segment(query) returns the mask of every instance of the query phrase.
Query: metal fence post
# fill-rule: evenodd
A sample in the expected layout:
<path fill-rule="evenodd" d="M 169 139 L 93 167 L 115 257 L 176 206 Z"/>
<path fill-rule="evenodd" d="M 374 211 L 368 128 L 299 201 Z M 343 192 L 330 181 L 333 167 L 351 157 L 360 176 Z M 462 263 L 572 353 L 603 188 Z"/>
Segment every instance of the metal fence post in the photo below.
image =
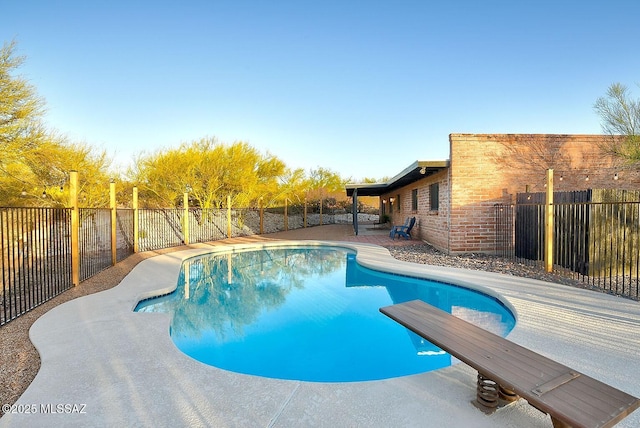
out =
<path fill-rule="evenodd" d="M 78 193 L 78 171 L 70 171 L 69 203 L 71 210 L 71 253 L 72 275 L 72 282 L 73 286 L 79 285 L 80 256 L 79 245 L 79 216 Z"/>
<path fill-rule="evenodd" d="M 544 254 L 545 270 L 547 272 L 553 272 L 554 240 L 554 227 L 555 221 L 554 221 L 553 190 L 553 169 L 548 169 L 546 179 L 547 183 L 546 194 L 545 219 L 545 250 Z"/>
<path fill-rule="evenodd" d="M 116 188 L 115 181 L 111 179 L 110 186 L 110 191 L 111 227 L 111 246 L 112 264 L 114 267 L 117 263 L 117 234 L 116 223 L 117 219 L 116 214 Z"/>
<path fill-rule="evenodd" d="M 136 185 L 133 188 L 133 196 L 132 194 L 133 199 L 132 203 L 133 213 L 133 249 L 134 253 L 139 252 L 139 221 L 138 198 L 138 189 Z"/>
<path fill-rule="evenodd" d="M 185 245 L 189 245 L 189 209 L 188 192 L 183 193 L 183 206 L 184 210 L 183 217 L 183 239 Z"/>

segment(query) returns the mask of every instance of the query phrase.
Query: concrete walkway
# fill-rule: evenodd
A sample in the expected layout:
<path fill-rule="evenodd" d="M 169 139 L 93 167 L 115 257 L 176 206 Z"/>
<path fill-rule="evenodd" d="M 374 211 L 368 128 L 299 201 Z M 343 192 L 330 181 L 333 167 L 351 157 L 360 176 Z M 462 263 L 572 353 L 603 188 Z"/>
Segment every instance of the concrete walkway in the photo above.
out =
<path fill-rule="evenodd" d="M 428 373 L 380 381 L 349 383 L 317 383 L 276 380 L 232 373 L 202 364 L 182 354 L 173 344 L 168 334 L 170 321 L 168 315 L 133 313 L 133 308 L 140 299 L 174 289 L 182 260 L 205 252 L 229 249 L 230 242 L 153 257 L 142 262 L 115 288 L 68 302 L 51 310 L 34 323 L 29 335 L 41 355 L 42 364 L 38 375 L 16 404 L 14 413 L 8 413 L 0 419 L 0 427 L 103 426 L 189 426 L 288 427 L 292 426 L 363 427 L 457 426 L 474 427 L 551 427 L 550 418 L 529 406 L 522 400 L 487 417 L 470 404 L 475 395 L 475 372 L 463 364 Z M 586 290 L 499 274 L 429 266 L 397 261 L 383 247 L 355 241 L 384 239 L 384 233 L 354 237 L 345 228 L 335 227 L 313 232 L 322 234 L 325 241 L 340 233 L 341 245 L 356 249 L 358 262 L 366 266 L 393 272 L 437 279 L 482 290 L 499 297 L 514 309 L 519 322 L 507 338 L 636 396 L 640 396 L 640 303 Z M 284 244 L 295 235 L 293 231 L 260 238 L 238 238 L 231 242 L 250 247 Z M 640 410 L 619 423 L 621 427 L 640 427 Z M 306 240 L 306 244 L 323 243 L 316 240 Z M 311 238 L 308 230 L 303 238 Z"/>

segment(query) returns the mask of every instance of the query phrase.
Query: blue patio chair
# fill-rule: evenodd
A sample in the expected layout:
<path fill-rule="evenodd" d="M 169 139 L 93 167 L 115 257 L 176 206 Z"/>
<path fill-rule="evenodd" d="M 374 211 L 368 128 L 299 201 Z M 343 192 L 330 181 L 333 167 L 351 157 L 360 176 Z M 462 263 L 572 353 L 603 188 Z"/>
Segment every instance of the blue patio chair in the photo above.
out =
<path fill-rule="evenodd" d="M 403 225 L 400 225 L 392 226 L 390 232 L 389 237 L 393 238 L 395 234 L 396 229 L 399 228 L 404 227 L 408 227 L 408 226 L 410 222 L 410 217 L 407 217 Z"/>
<path fill-rule="evenodd" d="M 408 240 L 408 239 L 412 239 L 411 235 L 411 231 L 415 224 L 417 218 L 413 217 L 408 221 L 408 225 L 405 221 L 405 225 L 399 226 L 394 226 L 391 231 L 390 235 L 394 240 L 396 236 L 401 236 Z"/>

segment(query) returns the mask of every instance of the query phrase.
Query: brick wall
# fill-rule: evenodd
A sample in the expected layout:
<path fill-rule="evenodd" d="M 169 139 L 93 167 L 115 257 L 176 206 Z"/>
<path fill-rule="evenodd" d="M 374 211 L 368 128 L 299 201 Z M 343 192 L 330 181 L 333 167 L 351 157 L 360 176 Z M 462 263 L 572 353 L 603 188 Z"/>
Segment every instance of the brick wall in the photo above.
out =
<path fill-rule="evenodd" d="M 412 232 L 412 238 L 423 240 L 444 251 L 448 249 L 448 224 L 450 200 L 449 183 L 449 169 L 445 170 L 425 178 L 388 194 L 382 195 L 380 199 L 389 201 L 391 197 L 395 199 L 392 212 L 386 211 L 392 218 L 392 224 L 396 225 L 404 223 L 407 217 L 416 217 L 416 223 Z M 430 198 L 430 186 L 437 182 L 439 186 L 439 209 L 435 211 L 430 210 L 431 203 Z M 418 192 L 418 210 L 412 210 L 412 192 L 416 188 Z M 398 206 L 397 202 L 398 196 L 400 200 L 400 211 L 397 210 Z"/>
<path fill-rule="evenodd" d="M 387 200 L 387 212 L 392 218 L 392 224 L 402 224 L 407 217 L 416 215 L 416 224 L 412 233 L 413 237 L 426 241 L 440 250 L 454 254 L 458 253 L 479 252 L 492 253 L 496 251 L 495 205 L 499 203 L 514 203 L 516 193 L 545 191 L 546 169 L 554 169 L 554 191 L 564 191 L 594 189 L 620 189 L 637 190 L 640 186 L 640 169 L 625 167 L 618 160 L 602 153 L 601 146 L 611 137 L 599 135 L 509 134 L 450 134 L 450 168 L 380 197 Z M 434 183 L 439 183 L 439 211 L 430 211 L 429 186 Z M 412 210 L 412 189 L 418 189 L 418 211 Z M 388 208 L 390 196 L 396 199 L 391 212 Z M 398 196 L 401 203 L 398 211 Z"/>
<path fill-rule="evenodd" d="M 448 250 L 452 253 L 477 252 L 491 252 L 495 251 L 494 204 L 499 203 L 510 203 L 515 201 L 515 194 L 527 191 L 540 192 L 545 191 L 546 169 L 554 169 L 554 190 L 558 191 L 603 188 L 637 189 L 640 184 L 640 176 L 637 170 L 626 169 L 615 159 L 602 153 L 601 146 L 610 137 L 597 135 L 499 134 L 495 135 L 463 134 L 450 134 L 450 189 L 452 196 L 450 203 L 450 226 Z M 613 179 L 617 172 L 618 180 Z"/>

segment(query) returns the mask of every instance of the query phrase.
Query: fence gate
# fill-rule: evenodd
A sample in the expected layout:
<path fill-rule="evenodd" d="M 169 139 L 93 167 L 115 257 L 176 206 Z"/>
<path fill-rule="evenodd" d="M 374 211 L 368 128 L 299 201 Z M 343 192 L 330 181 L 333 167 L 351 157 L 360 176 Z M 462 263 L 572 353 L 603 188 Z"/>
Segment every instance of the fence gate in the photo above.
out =
<path fill-rule="evenodd" d="M 498 254 L 509 257 L 515 257 L 522 260 L 539 261 L 544 260 L 545 214 L 545 193 L 522 193 L 516 195 L 516 206 L 500 204 L 496 204 L 496 249 Z M 554 264 L 584 275 L 588 274 L 589 264 L 589 237 L 591 191 L 554 192 L 554 234 L 555 238 L 554 249 Z"/>
<path fill-rule="evenodd" d="M 522 193 L 516 195 L 514 247 L 515 257 L 535 261 L 544 259 L 544 213 L 545 193 Z"/>
<path fill-rule="evenodd" d="M 561 192 L 554 196 L 555 239 L 554 252 L 554 264 L 568 269 L 583 275 L 588 275 L 590 262 L 589 252 L 591 212 L 592 190 Z"/>

